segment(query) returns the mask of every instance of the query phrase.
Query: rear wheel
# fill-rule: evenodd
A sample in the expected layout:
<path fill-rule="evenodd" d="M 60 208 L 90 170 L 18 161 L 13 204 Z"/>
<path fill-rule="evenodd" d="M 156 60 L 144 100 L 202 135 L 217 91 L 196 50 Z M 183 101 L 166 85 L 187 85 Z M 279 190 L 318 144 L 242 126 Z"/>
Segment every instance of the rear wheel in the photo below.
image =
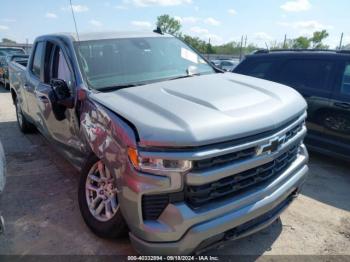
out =
<path fill-rule="evenodd" d="M 80 181 L 78 196 L 80 209 L 82 215 L 85 222 L 92 231 L 99 236 L 109 238 L 117 238 L 125 235 L 127 231 L 127 226 L 122 215 L 119 204 L 117 194 L 116 182 L 114 177 L 105 166 L 103 162 L 94 156 L 89 159 L 85 167 L 84 167 Z"/>
<path fill-rule="evenodd" d="M 18 98 L 16 98 L 15 101 L 16 112 L 17 120 L 18 125 L 21 132 L 26 133 L 30 133 L 34 131 L 35 129 L 35 127 L 29 122 L 27 120 L 23 114 L 20 103 Z"/>

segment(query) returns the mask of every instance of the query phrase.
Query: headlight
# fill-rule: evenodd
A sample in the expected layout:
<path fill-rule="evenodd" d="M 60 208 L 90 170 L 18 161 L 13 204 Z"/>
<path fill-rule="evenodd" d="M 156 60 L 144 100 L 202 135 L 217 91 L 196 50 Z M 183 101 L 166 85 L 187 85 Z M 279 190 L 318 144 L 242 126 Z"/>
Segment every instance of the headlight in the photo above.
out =
<path fill-rule="evenodd" d="M 142 171 L 159 174 L 163 173 L 176 172 L 186 172 L 192 168 L 192 162 L 187 160 L 172 160 L 156 158 L 146 157 L 139 156 L 138 151 L 133 148 L 128 148 L 128 155 L 131 162 L 136 169 Z"/>

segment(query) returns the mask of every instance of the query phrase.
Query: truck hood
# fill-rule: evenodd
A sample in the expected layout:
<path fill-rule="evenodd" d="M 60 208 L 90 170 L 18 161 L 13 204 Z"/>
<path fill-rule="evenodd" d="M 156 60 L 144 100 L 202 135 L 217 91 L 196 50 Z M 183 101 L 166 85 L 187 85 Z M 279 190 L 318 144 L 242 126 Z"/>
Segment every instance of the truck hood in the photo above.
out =
<path fill-rule="evenodd" d="M 138 133 L 140 146 L 149 146 L 180 147 L 207 145 L 231 140 L 256 134 L 277 128 L 303 113 L 306 108 L 306 103 L 299 93 L 289 87 L 268 81 L 246 76 L 231 73 L 196 76 L 176 80 L 166 81 L 104 93 L 97 93 L 91 94 L 91 98 L 126 119 L 134 125 Z"/>

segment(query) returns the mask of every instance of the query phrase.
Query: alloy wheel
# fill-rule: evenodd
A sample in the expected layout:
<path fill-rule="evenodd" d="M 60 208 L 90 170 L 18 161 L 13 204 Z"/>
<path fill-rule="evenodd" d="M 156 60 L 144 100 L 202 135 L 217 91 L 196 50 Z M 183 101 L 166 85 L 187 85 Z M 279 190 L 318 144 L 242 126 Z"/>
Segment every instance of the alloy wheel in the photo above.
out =
<path fill-rule="evenodd" d="M 115 179 L 114 177 L 105 166 L 103 162 L 100 160 L 93 165 L 88 174 L 85 185 L 86 199 L 90 213 L 98 220 L 104 222 L 108 221 L 114 217 L 117 212 L 119 208 L 117 197 L 117 189 L 115 185 Z"/>

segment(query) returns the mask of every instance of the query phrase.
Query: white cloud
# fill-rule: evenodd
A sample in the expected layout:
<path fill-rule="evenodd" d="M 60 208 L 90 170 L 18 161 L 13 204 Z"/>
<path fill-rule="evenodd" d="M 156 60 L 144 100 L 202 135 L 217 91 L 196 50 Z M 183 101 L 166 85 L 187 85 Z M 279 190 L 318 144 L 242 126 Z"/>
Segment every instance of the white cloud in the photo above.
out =
<path fill-rule="evenodd" d="M 310 21 L 306 21 L 288 22 L 280 22 L 278 23 L 279 25 L 289 27 L 293 29 L 298 30 L 300 34 L 309 34 L 315 31 L 317 31 L 331 29 L 334 27 L 330 25 L 325 25 L 315 20 L 308 20 Z"/>
<path fill-rule="evenodd" d="M 4 31 L 9 29 L 9 27 L 4 25 L 0 25 L 0 31 Z"/>
<path fill-rule="evenodd" d="M 55 13 L 49 12 L 48 11 L 45 15 L 46 18 L 55 19 L 58 17 Z"/>
<path fill-rule="evenodd" d="M 74 12 L 78 13 L 85 12 L 86 12 L 90 9 L 87 6 L 83 5 L 72 5 L 72 8 Z M 68 7 L 64 7 L 61 9 L 65 11 L 69 11 L 71 10 L 71 6 L 66 6 Z"/>
<path fill-rule="evenodd" d="M 191 4 L 192 2 L 192 0 L 132 0 L 132 1 L 136 6 L 143 7 L 155 5 L 166 6 L 173 6 L 185 4 Z"/>
<path fill-rule="evenodd" d="M 214 44 L 222 44 L 223 42 L 223 38 L 215 34 L 211 33 L 210 33 L 208 29 L 196 26 L 192 27 L 189 29 L 191 35 L 194 35 L 200 38 L 205 41 L 208 41 L 210 38 L 211 43 Z"/>
<path fill-rule="evenodd" d="M 103 23 L 97 20 L 93 19 L 89 21 L 90 24 L 96 27 L 100 27 L 104 24 Z"/>
<path fill-rule="evenodd" d="M 180 23 L 185 24 L 192 24 L 196 23 L 200 20 L 199 18 L 190 16 L 191 17 L 183 17 L 175 16 L 174 18 L 180 22 Z"/>
<path fill-rule="evenodd" d="M 231 15 L 236 15 L 237 14 L 236 10 L 231 8 L 231 9 L 228 10 L 228 13 Z"/>
<path fill-rule="evenodd" d="M 311 7 L 311 3 L 308 1 L 310 0 L 296 0 L 292 1 L 288 1 L 279 7 L 285 11 L 290 12 L 295 12 L 306 11 L 310 9 Z"/>
<path fill-rule="evenodd" d="M 265 32 L 258 32 L 254 34 L 254 38 L 259 41 L 269 41 L 273 40 L 273 39 L 270 35 Z"/>
<path fill-rule="evenodd" d="M 209 30 L 207 29 L 196 26 L 195 27 L 191 27 L 190 30 L 192 33 L 199 34 L 209 34 Z"/>
<path fill-rule="evenodd" d="M 211 17 L 209 17 L 205 19 L 204 18 L 204 22 L 209 25 L 215 26 L 219 26 L 221 23 L 221 22 Z"/>
<path fill-rule="evenodd" d="M 130 23 L 134 26 L 144 28 L 150 28 L 152 27 L 152 23 L 151 23 L 148 21 L 133 21 Z"/>
<path fill-rule="evenodd" d="M 118 5 L 114 6 L 114 8 L 119 10 L 123 10 L 127 9 L 127 7 L 123 5 Z"/>

